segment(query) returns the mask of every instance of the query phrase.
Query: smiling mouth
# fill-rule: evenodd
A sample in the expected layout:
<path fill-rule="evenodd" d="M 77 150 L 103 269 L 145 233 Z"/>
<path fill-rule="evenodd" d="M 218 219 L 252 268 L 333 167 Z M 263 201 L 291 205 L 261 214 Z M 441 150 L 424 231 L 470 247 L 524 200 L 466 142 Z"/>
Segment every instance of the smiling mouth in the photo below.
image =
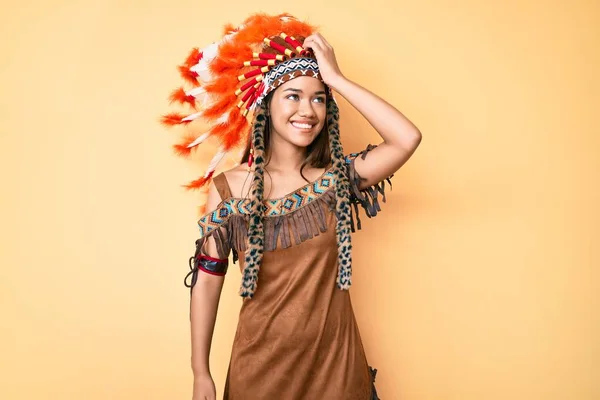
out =
<path fill-rule="evenodd" d="M 311 124 L 295 122 L 291 122 L 292 126 L 299 129 L 311 129 L 317 124 Z"/>

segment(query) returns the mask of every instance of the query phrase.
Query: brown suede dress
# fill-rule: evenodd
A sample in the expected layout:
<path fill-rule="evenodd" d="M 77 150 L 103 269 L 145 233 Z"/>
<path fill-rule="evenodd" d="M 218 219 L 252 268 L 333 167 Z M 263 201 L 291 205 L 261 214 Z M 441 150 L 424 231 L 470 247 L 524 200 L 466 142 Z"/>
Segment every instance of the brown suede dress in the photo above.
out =
<path fill-rule="evenodd" d="M 276 399 L 291 400 L 313 400 L 317 399 L 340 400 L 378 400 L 374 386 L 375 371 L 368 364 L 353 310 L 349 291 L 336 287 L 337 263 L 335 200 L 335 186 L 329 169 L 321 177 L 281 199 L 267 200 L 269 209 L 278 216 L 265 216 L 265 249 L 259 273 L 258 285 L 254 297 L 243 301 L 233 345 L 224 393 L 224 400 Z M 244 254 L 248 220 L 243 211 L 247 200 L 232 197 L 224 173 L 213 178 L 223 201 L 210 219 L 204 219 L 204 227 L 213 223 L 213 230 L 204 237 L 214 235 L 220 258 L 226 258 L 231 250 L 242 271 L 244 267 Z M 366 150 L 346 157 L 354 206 L 361 205 L 369 217 L 375 215 L 379 209 L 377 194 L 384 194 L 384 182 L 360 192 L 357 187 L 361 178 L 354 172 L 354 159 L 359 153 L 364 157 L 373 146 L 369 146 Z M 229 212 L 219 213 L 219 207 L 228 207 Z M 358 215 L 352 217 L 352 225 Z"/>

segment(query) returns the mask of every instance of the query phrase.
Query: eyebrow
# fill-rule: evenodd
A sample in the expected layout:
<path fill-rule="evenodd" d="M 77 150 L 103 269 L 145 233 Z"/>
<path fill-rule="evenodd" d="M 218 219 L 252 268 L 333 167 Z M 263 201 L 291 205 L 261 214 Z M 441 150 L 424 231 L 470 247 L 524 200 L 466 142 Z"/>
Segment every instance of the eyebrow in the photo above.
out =
<path fill-rule="evenodd" d="M 291 88 L 287 88 L 289 89 L 285 89 L 284 92 L 288 91 L 300 93 L 304 93 L 303 92 L 301 89 Z M 314 93 L 315 95 L 319 95 L 326 94 L 326 92 L 324 91 L 319 91 Z"/>

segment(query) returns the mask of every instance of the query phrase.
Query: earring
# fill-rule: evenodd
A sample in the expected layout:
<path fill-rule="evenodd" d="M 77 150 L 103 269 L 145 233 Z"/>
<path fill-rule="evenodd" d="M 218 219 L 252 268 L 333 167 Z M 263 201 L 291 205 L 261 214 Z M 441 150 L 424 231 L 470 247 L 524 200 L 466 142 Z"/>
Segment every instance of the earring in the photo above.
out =
<path fill-rule="evenodd" d="M 248 172 L 250 172 L 254 160 L 254 156 L 253 154 L 254 152 L 253 147 L 251 147 L 249 152 L 248 161 Z"/>

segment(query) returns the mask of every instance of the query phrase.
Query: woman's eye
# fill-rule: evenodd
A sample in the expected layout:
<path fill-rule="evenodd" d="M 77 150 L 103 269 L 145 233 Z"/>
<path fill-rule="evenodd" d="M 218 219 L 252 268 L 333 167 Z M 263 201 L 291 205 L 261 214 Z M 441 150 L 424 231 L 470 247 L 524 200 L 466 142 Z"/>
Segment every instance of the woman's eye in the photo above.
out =
<path fill-rule="evenodd" d="M 286 95 L 286 99 L 294 100 L 298 100 L 300 99 L 299 95 L 295 94 L 291 94 L 287 96 Z M 325 97 L 318 97 L 312 100 L 315 102 L 322 103 L 325 103 Z"/>

